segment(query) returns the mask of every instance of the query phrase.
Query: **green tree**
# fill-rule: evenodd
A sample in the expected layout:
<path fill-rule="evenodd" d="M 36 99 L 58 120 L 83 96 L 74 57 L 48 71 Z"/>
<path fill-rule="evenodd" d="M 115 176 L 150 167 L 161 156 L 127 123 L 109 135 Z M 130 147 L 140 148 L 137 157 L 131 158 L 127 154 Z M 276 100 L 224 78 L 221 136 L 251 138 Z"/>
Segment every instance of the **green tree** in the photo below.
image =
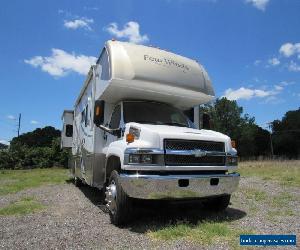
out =
<path fill-rule="evenodd" d="M 63 150 L 60 149 L 60 131 L 52 127 L 47 127 L 43 128 L 39 128 L 31 132 L 26 133 L 17 138 L 13 138 L 9 149 L 4 151 L 0 151 L 0 168 L 13 169 L 43 168 L 55 166 L 62 166 L 67 167 L 68 157 L 69 151 L 65 149 Z"/>
<path fill-rule="evenodd" d="M 243 121 L 242 117 L 241 116 L 243 112 L 243 108 L 238 106 L 236 102 L 237 101 L 231 101 L 225 98 L 220 98 L 222 99 L 217 99 L 214 104 L 208 107 L 210 115 L 212 119 L 212 121 L 213 129 L 228 135 L 234 139 L 238 139 L 241 133 L 241 128 Z"/>
<path fill-rule="evenodd" d="M 237 142 L 237 148 L 239 156 L 244 157 L 249 157 L 263 155 L 268 154 L 269 141 L 268 138 L 268 131 L 265 130 L 256 125 L 254 117 L 251 117 L 247 114 L 243 115 L 243 108 L 239 106 L 236 101 L 231 101 L 225 98 L 221 98 L 216 100 L 212 105 L 207 105 L 203 107 L 203 111 L 207 112 L 210 114 L 212 121 L 212 129 L 216 130 L 229 136 Z"/>
<path fill-rule="evenodd" d="M 25 133 L 21 135 L 18 137 L 14 137 L 11 142 L 11 147 L 14 147 L 15 144 L 20 144 L 25 145 L 29 147 L 51 147 L 52 142 L 53 138 L 61 137 L 60 136 L 61 132 L 53 127 L 49 126 L 47 126 L 43 128 L 38 128 L 31 132 Z"/>
<path fill-rule="evenodd" d="M 272 133 L 272 137 L 274 149 L 274 154 L 277 155 L 284 156 L 290 158 L 299 158 L 300 154 L 300 107 L 299 109 L 286 112 L 282 120 L 275 120 L 271 123 Z"/>

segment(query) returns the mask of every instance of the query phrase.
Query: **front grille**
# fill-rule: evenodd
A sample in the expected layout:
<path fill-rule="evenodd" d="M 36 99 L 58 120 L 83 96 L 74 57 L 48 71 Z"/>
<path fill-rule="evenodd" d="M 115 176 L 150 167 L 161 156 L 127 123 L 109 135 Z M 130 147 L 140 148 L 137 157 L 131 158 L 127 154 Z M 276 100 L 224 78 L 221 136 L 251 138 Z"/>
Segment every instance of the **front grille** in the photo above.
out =
<path fill-rule="evenodd" d="M 183 155 L 165 154 L 165 164 L 168 165 L 178 166 L 183 165 L 187 165 L 210 166 L 221 166 L 225 165 L 225 156 L 215 156 L 215 155 L 200 157 L 196 157 L 193 155 Z M 170 139 L 165 139 L 164 144 L 165 150 L 196 150 L 212 151 L 225 152 L 225 147 L 223 142 L 203 141 L 186 140 Z"/>
<path fill-rule="evenodd" d="M 199 149 L 207 151 L 214 151 L 225 152 L 224 144 L 223 142 L 205 141 L 185 140 L 172 139 L 169 139 L 165 140 L 165 149 L 168 150 L 192 150 Z"/>
<path fill-rule="evenodd" d="M 199 157 L 183 155 L 166 155 L 165 157 L 165 161 L 166 165 L 186 165 L 213 166 L 221 166 L 225 164 L 225 157 L 223 156 L 211 156 Z"/>

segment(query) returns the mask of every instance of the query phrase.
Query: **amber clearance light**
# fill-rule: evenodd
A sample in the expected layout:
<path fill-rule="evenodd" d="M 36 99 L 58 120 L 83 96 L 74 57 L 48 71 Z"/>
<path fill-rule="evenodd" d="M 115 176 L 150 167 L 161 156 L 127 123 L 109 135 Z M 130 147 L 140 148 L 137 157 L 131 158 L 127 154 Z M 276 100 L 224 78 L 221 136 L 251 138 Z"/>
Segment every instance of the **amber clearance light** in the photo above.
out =
<path fill-rule="evenodd" d="M 236 141 L 235 140 L 231 140 L 231 142 L 232 148 L 236 148 Z"/>
<path fill-rule="evenodd" d="M 126 142 L 129 143 L 135 142 L 134 141 L 135 138 L 133 134 L 129 133 L 127 134 L 126 135 Z"/>
<path fill-rule="evenodd" d="M 101 111 L 99 106 L 97 106 L 96 109 L 96 116 L 99 116 L 100 115 L 100 111 Z"/>

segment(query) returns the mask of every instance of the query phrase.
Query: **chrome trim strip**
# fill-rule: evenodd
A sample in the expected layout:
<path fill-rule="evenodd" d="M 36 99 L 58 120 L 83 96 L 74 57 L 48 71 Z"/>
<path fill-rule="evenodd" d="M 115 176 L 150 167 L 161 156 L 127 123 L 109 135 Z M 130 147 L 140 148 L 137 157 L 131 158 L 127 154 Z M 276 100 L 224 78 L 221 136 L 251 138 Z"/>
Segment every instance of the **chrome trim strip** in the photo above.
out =
<path fill-rule="evenodd" d="M 187 165 L 174 166 L 162 165 L 144 165 L 138 164 L 140 165 L 134 164 L 136 165 L 125 163 L 124 161 L 124 164 L 122 168 L 124 170 L 137 170 L 135 171 L 142 170 L 147 170 L 152 171 L 150 170 L 157 171 L 188 171 L 213 170 L 234 171 L 238 169 L 238 166 L 231 166 L 227 165 L 219 166 L 207 166 Z"/>
<path fill-rule="evenodd" d="M 153 175 L 135 174 L 127 174 L 123 173 L 119 175 L 122 178 L 133 178 L 152 179 L 158 179 L 162 180 L 167 179 L 165 180 L 172 179 L 183 179 L 206 178 L 204 179 L 211 178 L 225 178 L 240 177 L 240 173 L 218 174 L 200 175 Z"/>
<path fill-rule="evenodd" d="M 169 155 L 187 155 L 185 156 L 195 155 L 196 148 L 195 150 L 170 150 L 166 149 L 166 154 Z M 201 150 L 204 154 L 205 152 L 205 156 L 227 156 L 226 152 L 216 151 L 209 151 Z"/>
<path fill-rule="evenodd" d="M 225 165 L 219 166 L 205 166 L 189 165 L 169 166 L 165 165 L 164 156 L 167 155 L 182 155 L 191 156 L 195 155 L 195 150 L 166 150 L 166 155 L 163 149 L 155 148 L 127 148 L 124 153 L 124 164 L 123 169 L 128 170 L 167 170 L 165 169 L 172 170 L 229 170 L 235 170 L 236 166 Z M 129 154 L 146 154 L 157 155 L 157 157 L 160 157 L 157 164 L 151 164 L 129 163 Z M 229 153 L 217 151 L 203 151 L 206 156 L 235 157 L 237 157 Z"/>

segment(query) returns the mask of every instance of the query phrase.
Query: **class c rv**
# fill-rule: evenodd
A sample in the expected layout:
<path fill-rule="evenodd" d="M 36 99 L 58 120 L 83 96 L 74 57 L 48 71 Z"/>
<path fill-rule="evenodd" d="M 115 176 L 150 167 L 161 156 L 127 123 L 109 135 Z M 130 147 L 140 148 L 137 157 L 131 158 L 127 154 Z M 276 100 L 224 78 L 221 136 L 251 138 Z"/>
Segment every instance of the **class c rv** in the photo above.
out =
<path fill-rule="evenodd" d="M 118 225 L 127 223 L 130 218 L 134 199 L 157 200 L 191 200 L 202 199 L 205 206 L 215 210 L 224 210 L 229 204 L 231 195 L 237 188 L 240 176 L 237 172 L 237 152 L 228 136 L 209 129 L 209 115 L 199 113 L 199 105 L 207 103 L 214 98 L 214 90 L 208 74 L 202 65 L 194 60 L 157 48 L 116 41 L 107 41 L 95 65 L 91 66 L 83 86 L 75 103 L 74 110 L 65 110 L 63 114 L 62 147 L 71 148 L 69 163 L 71 173 L 74 178 L 75 185 L 86 184 L 105 192 L 105 201 L 113 224 Z"/>

